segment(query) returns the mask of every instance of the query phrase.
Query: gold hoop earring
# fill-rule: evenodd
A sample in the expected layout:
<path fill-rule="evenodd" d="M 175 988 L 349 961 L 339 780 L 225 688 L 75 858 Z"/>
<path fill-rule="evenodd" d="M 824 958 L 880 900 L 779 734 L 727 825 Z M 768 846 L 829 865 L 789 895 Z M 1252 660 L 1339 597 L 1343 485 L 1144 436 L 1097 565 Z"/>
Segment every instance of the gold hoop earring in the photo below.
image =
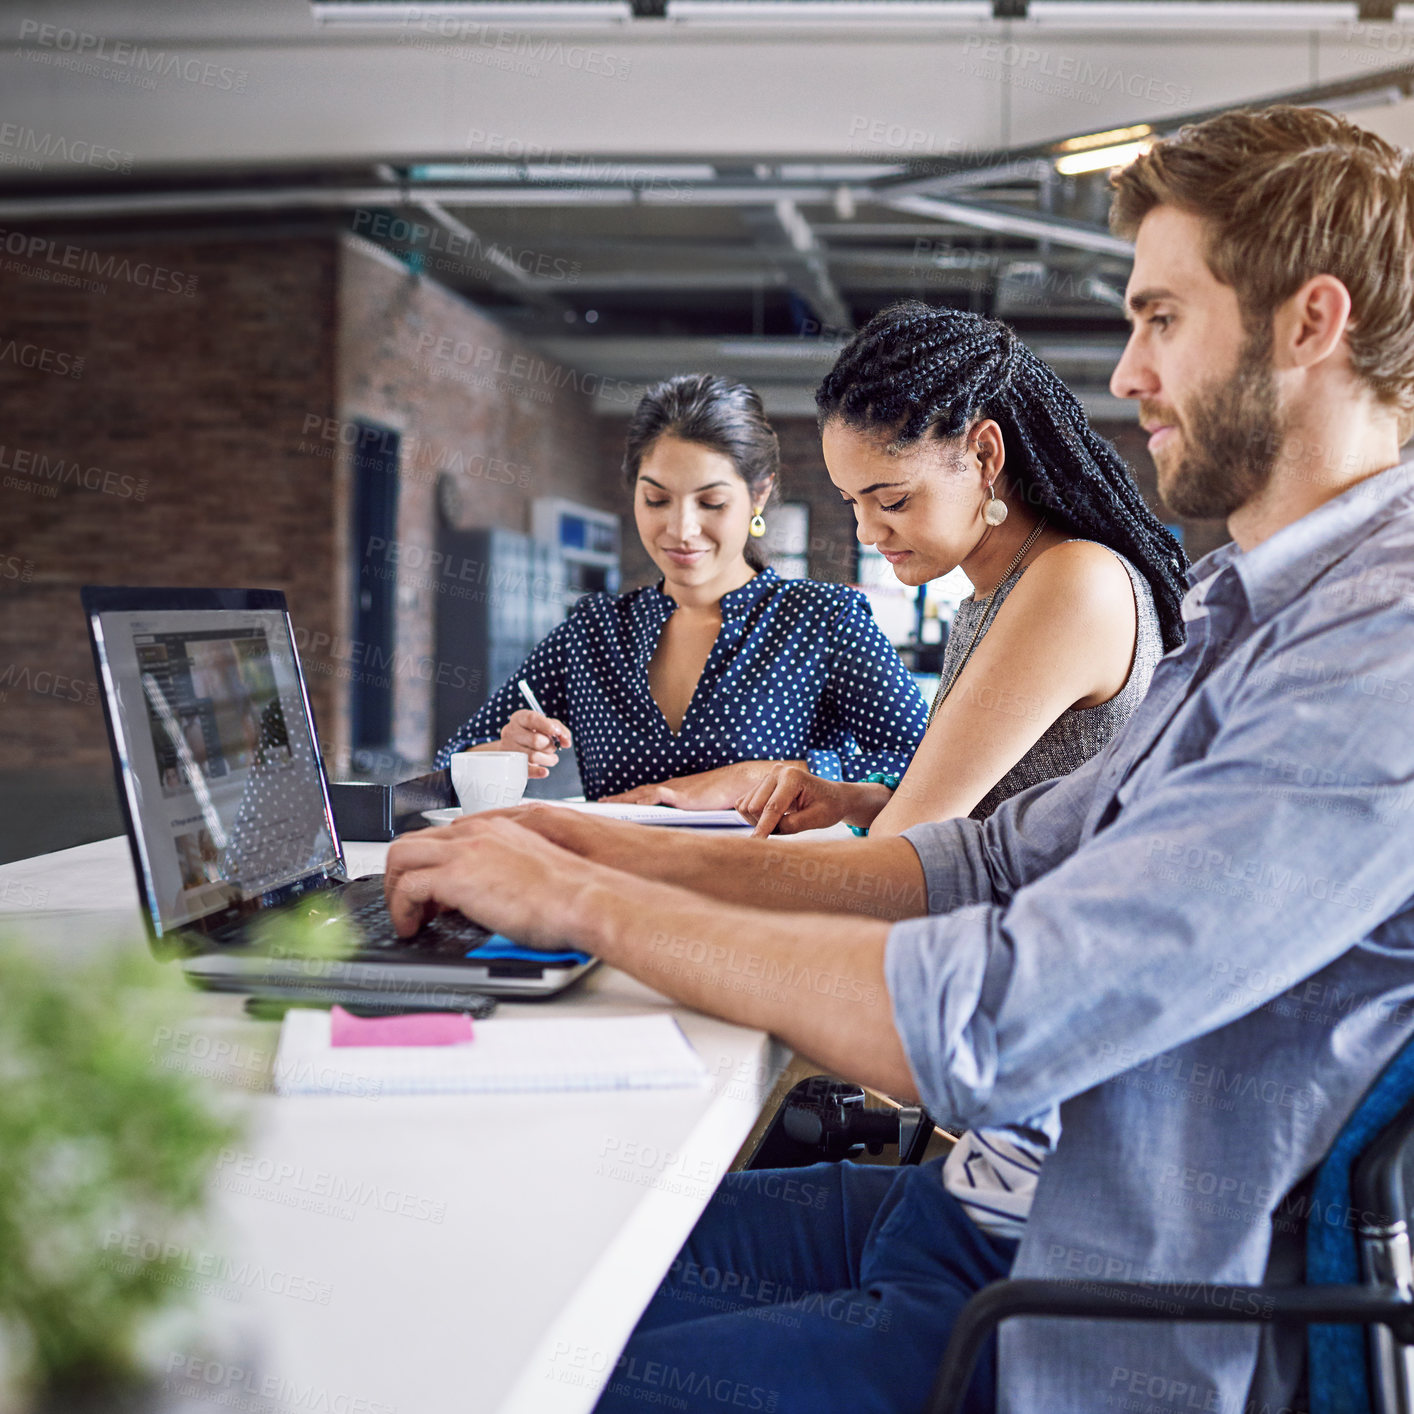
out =
<path fill-rule="evenodd" d="M 766 532 L 766 524 L 760 510 L 756 510 L 749 524 L 749 534 L 754 538 L 762 538 Z"/>
<path fill-rule="evenodd" d="M 988 498 L 982 509 L 982 518 L 987 525 L 994 528 L 1003 524 L 1008 516 L 1008 508 L 1004 501 L 996 496 L 993 482 L 987 486 Z"/>

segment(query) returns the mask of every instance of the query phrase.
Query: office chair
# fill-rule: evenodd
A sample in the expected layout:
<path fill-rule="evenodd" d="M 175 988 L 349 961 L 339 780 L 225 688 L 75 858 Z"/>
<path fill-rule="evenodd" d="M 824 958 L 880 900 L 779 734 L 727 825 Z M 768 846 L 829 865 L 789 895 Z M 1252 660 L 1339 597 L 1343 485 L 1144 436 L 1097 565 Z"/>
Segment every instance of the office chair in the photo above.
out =
<path fill-rule="evenodd" d="M 1170 1286 L 1145 1283 L 1008 1279 L 985 1286 L 962 1309 L 936 1374 L 925 1414 L 957 1414 L 978 1356 L 1000 1322 L 1013 1316 L 1220 1323 L 1269 1321 L 1308 1327 L 1308 1408 L 1324 1414 L 1410 1414 L 1414 1409 L 1414 1279 L 1409 1226 L 1414 1217 L 1414 1041 L 1410 1041 L 1385 1068 L 1347 1121 L 1309 1183 L 1310 1218 L 1306 1230 L 1306 1285 L 1293 1287 L 1205 1285 L 1205 1291 L 1187 1297 Z M 1360 1216 L 1359 1237 L 1344 1221 L 1352 1210 Z M 1365 1350 L 1356 1325 L 1369 1327 Z"/>

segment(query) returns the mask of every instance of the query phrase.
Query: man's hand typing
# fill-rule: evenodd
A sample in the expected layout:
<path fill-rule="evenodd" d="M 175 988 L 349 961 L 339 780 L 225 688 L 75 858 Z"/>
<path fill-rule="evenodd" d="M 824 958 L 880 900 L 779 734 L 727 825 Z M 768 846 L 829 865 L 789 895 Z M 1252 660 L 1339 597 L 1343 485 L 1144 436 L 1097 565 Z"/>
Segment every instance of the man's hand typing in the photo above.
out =
<path fill-rule="evenodd" d="M 604 870 L 532 832 L 500 812 L 466 817 L 447 827 L 416 832 L 395 841 L 388 852 L 384 891 L 393 924 L 400 936 L 410 936 L 440 911 L 455 908 L 489 929 L 506 934 L 525 946 L 555 950 L 577 941 L 586 931 L 586 912 L 574 903 Z"/>

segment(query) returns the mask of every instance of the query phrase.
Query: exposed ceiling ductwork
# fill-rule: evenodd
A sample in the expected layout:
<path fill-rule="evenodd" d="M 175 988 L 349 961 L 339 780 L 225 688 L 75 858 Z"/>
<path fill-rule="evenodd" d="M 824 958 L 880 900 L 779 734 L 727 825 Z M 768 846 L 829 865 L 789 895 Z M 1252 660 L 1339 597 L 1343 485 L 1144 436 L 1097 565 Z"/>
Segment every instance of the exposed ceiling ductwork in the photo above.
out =
<path fill-rule="evenodd" d="M 648 4 L 572 0 L 413 6 L 366 0 L 314 5 L 302 30 L 290 6 L 255 0 L 271 29 L 262 40 L 245 9 L 219 39 L 194 10 L 186 33 L 160 27 L 177 10 L 159 6 L 148 40 L 192 52 L 268 53 L 272 72 L 297 58 L 317 108 L 282 131 L 284 163 L 239 161 L 241 144 L 268 151 L 259 104 L 239 110 L 254 136 L 220 130 L 225 149 L 202 163 L 150 144 L 129 178 L 79 180 L 60 164 L 35 172 L 0 164 L 0 223 L 7 231 L 74 230 L 96 245 L 138 225 L 221 238 L 302 229 L 341 231 L 383 247 L 416 277 L 432 277 L 588 371 L 643 381 L 683 367 L 712 366 L 758 379 L 776 407 L 808 411 L 808 394 L 842 339 L 884 305 L 904 296 L 950 303 L 1008 320 L 1035 346 L 1068 350 L 1063 371 L 1092 406 L 1116 411 L 1103 388 L 1123 333 L 1122 304 L 1131 248 L 1105 226 L 1108 155 L 1229 105 L 1233 95 L 1181 84 L 1158 107 L 1145 97 L 1163 77 L 1151 57 L 1161 44 L 1180 75 L 1195 37 L 1221 31 L 1237 65 L 1222 81 L 1246 98 L 1256 55 L 1271 97 L 1359 110 L 1402 102 L 1414 86 L 1414 26 L 1395 8 L 1309 0 L 673 0 Z M 775 63 L 781 91 L 756 121 L 756 150 L 742 151 L 725 95 L 697 150 L 683 150 L 675 104 L 662 105 L 662 143 L 625 153 L 592 141 L 597 112 L 614 112 L 613 66 L 646 74 L 644 91 L 676 96 L 690 119 L 696 94 L 673 78 L 687 53 L 710 57 L 733 84 L 754 83 L 752 64 Z M 488 94 L 451 146 L 433 127 L 369 140 L 357 161 L 329 155 L 349 125 L 327 85 L 363 64 L 369 104 L 400 94 L 394 114 L 414 113 L 421 88 L 407 74 L 440 75 L 455 108 L 464 89 Z M 492 38 L 516 64 L 553 66 L 533 92 L 547 99 L 579 83 L 582 148 L 556 141 L 554 123 L 514 115 L 483 52 Z M 793 98 L 817 89 L 843 53 L 858 55 L 859 109 L 831 144 L 805 147 L 788 136 Z M 976 126 L 977 102 L 951 102 L 935 121 L 894 119 L 885 75 L 951 74 L 949 91 L 992 99 L 998 117 Z M 811 36 L 798 43 L 732 38 L 757 26 Z M 1079 108 L 1066 86 L 1079 63 L 1095 69 Z M 577 67 L 580 53 L 599 54 L 597 87 Z M 1052 118 L 1020 121 L 1022 94 Z M 710 41 L 651 38 L 713 27 Z M 34 63 L 10 73 L 0 52 L 0 75 L 34 80 Z M 599 29 L 622 37 L 622 48 L 584 38 Z"/>

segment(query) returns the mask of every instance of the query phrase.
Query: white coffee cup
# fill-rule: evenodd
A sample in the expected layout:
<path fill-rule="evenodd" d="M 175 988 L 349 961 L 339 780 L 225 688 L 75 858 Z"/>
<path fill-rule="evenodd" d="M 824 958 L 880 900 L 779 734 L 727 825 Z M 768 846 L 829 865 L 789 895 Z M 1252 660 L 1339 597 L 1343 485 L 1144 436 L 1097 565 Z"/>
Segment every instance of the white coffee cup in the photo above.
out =
<path fill-rule="evenodd" d="M 519 802 L 525 790 L 528 774 L 528 759 L 525 753 L 514 751 L 466 751 L 452 755 L 449 763 L 452 785 L 464 813 L 473 813 L 484 810 L 509 807 Z"/>

